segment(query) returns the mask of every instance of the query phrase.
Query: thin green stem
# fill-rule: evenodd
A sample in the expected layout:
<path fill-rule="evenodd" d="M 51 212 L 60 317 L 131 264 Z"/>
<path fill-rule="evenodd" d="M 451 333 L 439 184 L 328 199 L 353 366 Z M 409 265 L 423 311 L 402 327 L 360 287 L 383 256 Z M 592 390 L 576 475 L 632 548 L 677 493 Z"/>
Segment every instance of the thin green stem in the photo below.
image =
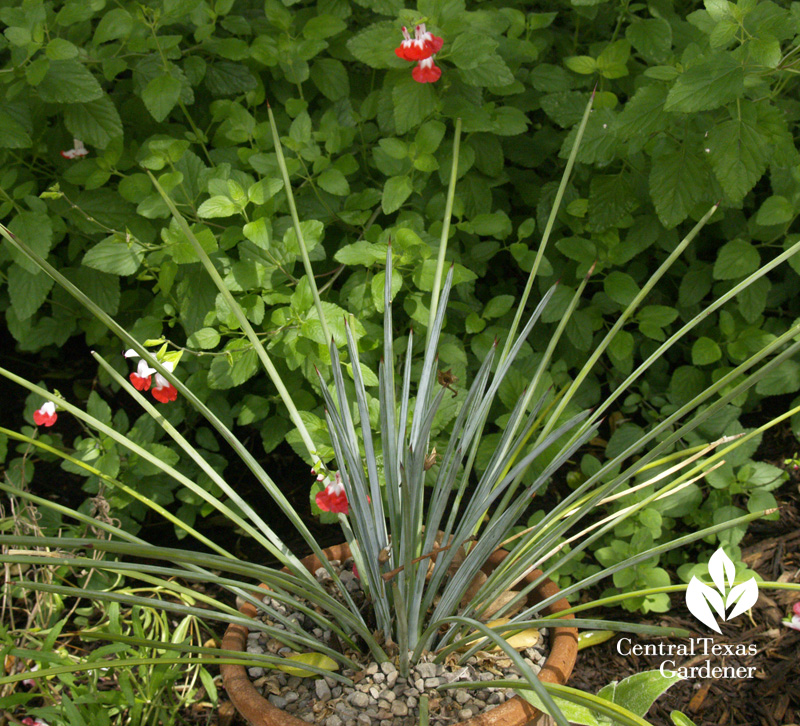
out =
<path fill-rule="evenodd" d="M 426 347 L 430 340 L 431 332 L 436 318 L 447 247 L 458 172 L 458 163 L 460 148 L 461 127 L 462 125 L 461 118 L 457 118 L 455 127 L 453 145 L 453 156 L 444 216 L 435 272 L 434 276 L 426 335 Z"/>
<path fill-rule="evenodd" d="M 537 273 L 552 230 L 577 157 L 578 152 L 591 110 L 594 98 L 593 92 L 582 117 L 571 152 L 564 170 L 538 250 L 515 315 L 500 357 L 501 362 L 506 358 L 513 342 Z"/>
<path fill-rule="evenodd" d="M 330 342 L 332 338 L 322 306 L 321 300 L 302 231 L 295 203 L 289 176 L 276 123 L 269 102 L 267 108 L 278 164 L 282 175 L 291 217 L 307 278 L 308 278 L 314 302 L 320 321 L 326 343 Z"/>

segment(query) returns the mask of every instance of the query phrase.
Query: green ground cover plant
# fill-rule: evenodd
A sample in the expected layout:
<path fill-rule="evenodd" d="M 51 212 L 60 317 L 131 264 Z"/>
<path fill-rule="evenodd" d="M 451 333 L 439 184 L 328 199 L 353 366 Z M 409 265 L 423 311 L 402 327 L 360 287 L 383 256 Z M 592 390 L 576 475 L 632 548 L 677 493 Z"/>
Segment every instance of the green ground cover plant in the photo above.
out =
<path fill-rule="evenodd" d="M 428 330 L 458 118 L 462 121 L 447 259 L 455 263 L 450 312 L 439 345 L 439 361 L 464 391 L 496 336 L 504 341 L 516 315 L 515 300 L 535 264 L 537 295 L 561 281 L 541 321 L 546 334 L 529 341 L 499 391 L 490 422 L 503 426 L 588 270 L 586 293 L 567 323 L 541 385 L 565 390 L 613 323 L 694 223 L 719 202 L 706 226 L 612 341 L 577 393 L 576 405 L 594 407 L 697 312 L 795 243 L 800 190 L 796 144 L 799 10 L 764 0 L 630 3 L 594 2 L 537 7 L 435 0 L 407 8 L 393 0 L 262 2 L 38 2 L 3 2 L 0 87 L 0 219 L 140 340 L 166 345 L 187 384 L 223 422 L 255 431 L 268 454 L 286 438 L 311 463 L 298 430 L 259 371 L 258 356 L 225 298 L 208 279 L 148 171 L 185 217 L 269 351 L 325 461 L 332 455 L 313 367 L 330 368 L 320 307 L 340 350 L 346 345 L 343 315 L 351 314 L 367 390 L 377 390 L 387 244 L 394 246 L 391 292 L 419 331 Z M 649 369 L 619 403 L 595 447 L 575 461 L 572 484 L 587 480 L 643 433 L 786 331 L 800 314 L 794 292 L 800 267 L 796 255 L 713 312 Z M 751 460 L 760 439 L 756 435 L 730 455 L 725 465 L 666 504 L 655 502 L 597 546 L 596 559 L 608 566 L 649 544 L 772 506 L 781 470 Z M 0 247 L 0 308 L 18 348 L 53 358 L 70 337 L 78 336 L 127 374 L 116 339 L 23 255 Z M 125 455 L 110 438 L 85 431 L 64 442 L 77 458 L 173 510 L 186 525 L 214 510 L 198 493 L 188 492 L 141 457 Z M 76 389 L 91 413 L 219 496 L 215 483 L 144 417 L 107 403 L 118 384 L 98 369 L 100 392 Z M 745 431 L 739 419 L 767 396 L 800 390 L 800 364 L 790 359 L 687 436 L 690 447 Z M 402 29 L 423 21 L 444 42 L 435 59 L 442 76 L 432 83 L 417 83 L 408 61 L 396 56 Z M 192 442 L 219 473 L 227 457 L 198 415 L 180 398 L 163 409 L 171 424 L 185 424 Z M 588 95 L 596 85 L 594 106 L 558 216 L 547 222 Z M 116 490 L 110 500 L 127 529 L 135 533 L 147 509 L 130 494 Z M 617 587 L 638 589 L 666 584 L 667 569 L 649 567 L 620 574 Z M 451 430 L 457 405 L 447 397 L 434 423 L 433 435 Z M 487 469 L 500 433 L 486 436 L 474 459 L 477 473 Z M 34 466 L 9 446 L 8 469 L 30 480 Z M 744 528 L 738 526 L 722 539 L 735 559 Z M 592 559 L 577 560 L 563 582 L 591 572 Z M 667 599 L 653 596 L 629 606 L 664 610 Z M 285 170 L 268 113 L 284 133 Z M 75 137 L 89 154 L 62 159 Z M 687 555 L 680 552 L 660 563 L 676 569 Z M 93 495 L 101 483 L 91 474 L 83 487 Z M 526 474 L 532 482 L 547 463 L 543 460 Z M 31 398 L 27 416 L 42 403 Z"/>

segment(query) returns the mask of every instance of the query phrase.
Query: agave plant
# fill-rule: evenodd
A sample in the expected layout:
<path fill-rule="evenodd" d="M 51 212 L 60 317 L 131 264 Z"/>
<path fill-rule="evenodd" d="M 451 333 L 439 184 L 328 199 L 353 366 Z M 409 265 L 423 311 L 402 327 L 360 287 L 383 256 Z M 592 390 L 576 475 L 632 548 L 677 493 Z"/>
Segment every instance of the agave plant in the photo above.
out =
<path fill-rule="evenodd" d="M 142 372 L 152 369 L 203 415 L 238 455 L 328 572 L 340 596 L 333 598 L 301 562 L 264 519 L 264 507 L 245 500 L 160 413 L 144 395 L 99 354 L 92 354 L 111 379 L 146 411 L 228 498 L 219 499 L 149 451 L 72 404 L 4 368 L 0 373 L 152 464 L 203 499 L 251 537 L 285 568 L 281 571 L 243 561 L 132 488 L 40 441 L 3 428 L 7 436 L 46 450 L 92 473 L 111 487 L 120 487 L 205 546 L 213 554 L 153 546 L 117 527 L 2 483 L 0 489 L 93 526 L 105 537 L 57 538 L 0 536 L 0 544 L 26 550 L 0 556 L 7 563 L 53 563 L 53 554 L 40 548 L 58 548 L 58 564 L 102 568 L 177 592 L 189 592 L 187 583 L 212 583 L 264 612 L 282 629 L 243 617 L 230 602 L 194 593 L 205 607 L 163 602 L 158 607 L 263 631 L 298 654 L 320 653 L 331 667 L 305 666 L 310 671 L 349 681 L 330 669 L 339 665 L 359 668 L 349 652 L 363 651 L 378 663 L 394 658 L 403 672 L 429 652 L 439 660 L 457 652 L 463 660 L 492 640 L 508 652 L 559 724 L 567 724 L 543 687 L 502 635 L 522 628 L 565 623 L 557 618 L 538 618 L 538 611 L 562 596 L 578 593 L 616 572 L 763 514 L 756 512 L 639 553 L 578 582 L 532 609 L 525 598 L 537 584 L 581 553 L 592 542 L 657 499 L 676 492 L 719 463 L 726 451 L 760 432 L 663 458 L 679 440 L 799 350 L 800 323 L 774 340 L 631 445 L 558 503 L 536 527 L 511 535 L 534 494 L 595 434 L 606 410 L 664 352 L 707 315 L 800 249 L 796 244 L 731 289 L 667 340 L 592 412 L 575 406 L 575 393 L 616 334 L 717 209 L 710 209 L 644 286 L 565 390 L 545 390 L 543 382 L 551 357 L 589 277 L 578 287 L 523 394 L 511 413 L 487 468 L 477 477 L 474 464 L 493 400 L 554 292 L 551 288 L 537 303 L 524 326 L 521 322 L 592 104 L 588 105 L 510 334 L 491 348 L 459 402 L 460 410 L 447 440 L 436 441 L 431 433 L 437 410 L 448 390 L 448 379 L 438 370 L 437 347 L 445 322 L 453 272 L 444 277 L 444 269 L 458 158 L 459 126 L 422 360 L 415 375 L 414 333 L 410 331 L 401 372 L 396 379 L 391 286 L 392 249 L 387 250 L 382 360 L 379 371 L 379 433 L 370 424 L 371 401 L 362 378 L 358 347 L 348 325 L 346 347 L 340 352 L 331 338 L 304 241 L 273 117 L 269 114 L 295 229 L 323 331 L 330 342 L 331 369 L 318 372 L 338 472 L 322 462 L 295 403 L 255 332 L 178 208 L 151 175 L 179 227 L 236 316 L 288 410 L 315 467 L 323 476 L 340 476 L 349 511 L 338 516 L 372 608 L 362 613 L 304 522 L 279 487 L 224 423 L 175 375 L 173 361 L 153 354 L 21 240 L 0 225 L 0 234 L 96 316 L 146 363 Z M 320 642 L 259 598 L 259 582 L 268 585 L 275 599 L 305 613 L 320 627 L 333 631 L 349 650 L 347 654 Z M 192 653 L 207 663 L 241 663 L 283 668 L 285 656 L 228 653 L 218 649 L 156 643 L 161 648 Z M 25 582 L 26 587 L 65 595 L 142 604 L 137 596 L 92 588 Z M 609 516 L 600 516 L 598 507 L 630 490 L 633 479 L 652 493 Z M 568 625 L 664 634 L 677 632 L 637 624 L 575 618 Z M 510 553 L 488 577 L 481 570 L 491 555 L 502 546 Z M 521 485 L 530 465 L 546 456 L 546 462 L 531 484 Z M 345 383 L 340 358 L 347 353 L 354 384 Z M 489 626 L 484 622 L 489 611 L 505 624 Z M 99 551 L 115 556 L 107 561 L 91 557 Z M 614 474 L 635 453 L 641 458 Z M 438 467 L 430 468 L 435 452 L 442 452 Z M 520 586 L 535 569 L 542 573 Z"/>

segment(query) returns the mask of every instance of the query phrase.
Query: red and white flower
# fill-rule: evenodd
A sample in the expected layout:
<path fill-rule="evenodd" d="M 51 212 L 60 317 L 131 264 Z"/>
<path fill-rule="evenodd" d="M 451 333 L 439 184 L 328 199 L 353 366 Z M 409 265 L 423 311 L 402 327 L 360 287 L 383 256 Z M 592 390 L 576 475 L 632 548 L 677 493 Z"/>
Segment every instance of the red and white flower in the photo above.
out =
<path fill-rule="evenodd" d="M 315 498 L 316 504 L 321 510 L 336 513 L 348 514 L 349 510 L 349 505 L 339 471 L 331 474 L 317 474 L 317 480 L 325 484 L 324 489 L 318 493 Z M 312 474 L 317 473 L 312 468 Z"/>
<path fill-rule="evenodd" d="M 59 153 L 66 159 L 74 159 L 83 157 L 88 155 L 89 151 L 85 147 L 83 142 L 79 139 L 73 138 L 73 148 L 68 150 L 63 150 Z"/>
<path fill-rule="evenodd" d="M 50 726 L 47 722 L 40 718 L 25 717 L 21 722 L 25 726 Z"/>
<path fill-rule="evenodd" d="M 134 386 L 138 390 L 150 390 L 156 400 L 166 403 L 177 399 L 177 390 L 160 374 L 155 369 L 150 367 L 143 359 L 139 361 L 136 372 L 130 374 L 130 379 Z M 139 354 L 134 349 L 129 349 L 122 354 L 127 358 L 134 357 L 138 358 Z M 161 364 L 171 373 L 174 369 L 175 363 L 169 361 L 165 361 Z M 155 382 L 151 390 L 150 387 L 153 374 L 155 377 Z"/>
<path fill-rule="evenodd" d="M 800 602 L 796 602 L 793 607 L 793 612 L 794 614 L 791 621 L 783 621 L 787 626 L 796 630 L 800 631 Z"/>
<path fill-rule="evenodd" d="M 441 76 L 441 70 L 434 62 L 434 57 L 430 57 L 419 61 L 417 66 L 412 71 L 412 76 L 414 80 L 420 83 L 431 83 L 437 81 Z"/>
<path fill-rule="evenodd" d="M 412 39 L 406 27 L 402 28 L 404 38 L 399 47 L 395 49 L 395 54 L 403 60 L 412 61 L 419 61 L 429 58 L 441 50 L 443 43 L 443 39 L 434 35 L 426 30 L 425 24 L 420 24 L 415 27 L 415 37 Z"/>
<path fill-rule="evenodd" d="M 133 385 L 138 390 L 148 391 L 150 387 L 152 374 L 156 372 L 154 368 L 152 368 L 142 359 L 140 359 L 137 366 L 137 370 L 135 373 L 131 373 L 129 377 Z"/>
<path fill-rule="evenodd" d="M 37 410 L 33 414 L 33 418 L 36 425 L 49 427 L 55 424 L 57 417 L 55 402 L 47 401 Z"/>
<path fill-rule="evenodd" d="M 170 384 L 164 376 L 156 372 L 155 375 L 155 384 L 151 391 L 154 397 L 159 401 L 163 403 L 167 403 L 177 399 L 177 389 Z M 161 364 L 169 371 L 172 372 L 174 368 L 174 364 L 168 361 Z"/>

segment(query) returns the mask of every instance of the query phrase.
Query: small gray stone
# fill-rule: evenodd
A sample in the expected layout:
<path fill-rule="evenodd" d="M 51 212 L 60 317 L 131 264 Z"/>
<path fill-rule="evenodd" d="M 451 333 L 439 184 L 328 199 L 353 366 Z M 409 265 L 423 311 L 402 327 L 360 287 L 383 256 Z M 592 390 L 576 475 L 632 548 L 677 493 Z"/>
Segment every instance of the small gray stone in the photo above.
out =
<path fill-rule="evenodd" d="M 283 695 L 285 700 L 289 704 L 295 703 L 299 698 L 298 692 L 292 691 L 286 691 Z"/>
<path fill-rule="evenodd" d="M 395 701 L 391 706 L 391 713 L 395 716 L 406 716 L 409 710 L 409 706 L 402 701 Z"/>
<path fill-rule="evenodd" d="M 366 708 L 369 704 L 369 696 L 365 693 L 358 691 L 354 691 L 348 698 L 348 702 L 352 705 L 359 708 Z"/>
<path fill-rule="evenodd" d="M 469 708 L 466 708 L 459 710 L 458 715 L 459 719 L 464 720 L 470 719 L 473 715 L 473 711 Z"/>
<path fill-rule="evenodd" d="M 263 667 L 249 667 L 248 672 L 250 678 L 255 679 L 264 676 L 266 671 Z"/>
<path fill-rule="evenodd" d="M 424 684 L 426 689 L 433 689 L 437 688 L 440 684 L 440 678 L 436 677 L 426 678 Z"/>
<path fill-rule="evenodd" d="M 334 714 L 330 716 L 325 720 L 325 726 L 343 726 L 343 722 L 341 718 L 337 715 Z"/>
<path fill-rule="evenodd" d="M 268 698 L 271 704 L 277 708 L 282 709 L 287 705 L 287 700 L 283 697 L 278 695 L 272 694 Z"/>
<path fill-rule="evenodd" d="M 388 673 L 386 677 L 386 683 L 389 688 L 394 688 L 394 687 L 398 681 L 398 676 L 399 674 L 395 671 Z"/>
<path fill-rule="evenodd" d="M 328 701 L 331 697 L 331 690 L 325 679 L 319 679 L 314 682 L 315 687 L 315 691 L 317 699 L 321 701 Z"/>
<path fill-rule="evenodd" d="M 397 670 L 395 665 L 389 661 L 385 661 L 380 666 L 381 670 L 384 674 L 388 676 L 392 673 L 396 673 Z"/>
<path fill-rule="evenodd" d="M 432 663 L 421 663 L 416 666 L 415 670 L 419 677 L 424 678 L 422 679 L 436 677 L 437 673 L 437 666 Z"/>
<path fill-rule="evenodd" d="M 454 698 L 456 702 L 460 704 L 465 704 L 472 698 L 467 690 L 460 689 L 455 691 Z"/>

